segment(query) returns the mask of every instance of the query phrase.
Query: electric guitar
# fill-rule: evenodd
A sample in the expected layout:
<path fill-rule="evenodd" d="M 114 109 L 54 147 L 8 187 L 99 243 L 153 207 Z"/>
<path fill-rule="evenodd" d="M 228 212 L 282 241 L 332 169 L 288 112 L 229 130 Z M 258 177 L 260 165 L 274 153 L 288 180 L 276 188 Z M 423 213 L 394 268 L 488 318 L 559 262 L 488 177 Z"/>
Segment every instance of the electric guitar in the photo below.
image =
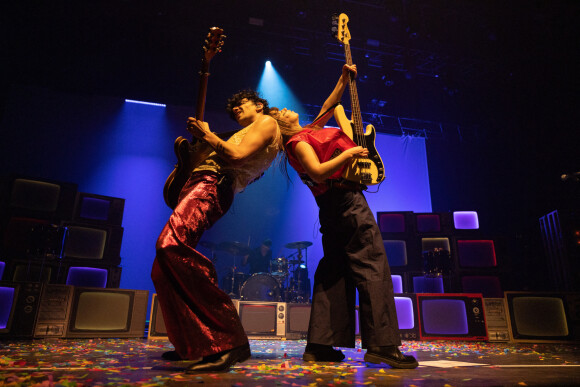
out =
<path fill-rule="evenodd" d="M 375 128 L 369 124 L 366 128 L 366 133 L 363 129 L 361 113 L 355 79 L 352 73 L 349 82 L 349 88 L 351 100 L 352 120 L 349 120 L 346 116 L 343 106 L 339 105 L 335 108 L 334 115 L 335 119 L 340 127 L 356 144 L 369 150 L 368 158 L 355 158 L 348 164 L 342 176 L 346 180 L 352 181 L 366 185 L 377 185 L 385 179 L 384 166 L 380 156 L 376 149 L 375 142 L 376 135 Z M 347 26 L 349 19 L 347 15 L 343 13 L 342 14 L 333 16 L 333 34 L 344 46 L 346 62 L 349 65 L 353 65 L 349 42 L 350 38 L 350 33 Z"/>
<path fill-rule="evenodd" d="M 201 164 L 209 155 L 213 150 L 208 144 L 193 138 L 191 144 L 186 138 L 179 136 L 174 143 L 174 149 L 177 159 L 177 163 L 173 171 L 167 179 L 163 190 L 163 194 L 165 202 L 172 210 L 176 207 L 180 193 L 191 174 L 194 168 Z M 196 110 L 196 119 L 203 120 L 207 90 L 207 85 L 209 74 L 209 65 L 212 58 L 219 52 L 221 52 L 225 36 L 222 29 L 218 27 L 211 27 L 203 46 L 204 54 L 202 58 L 202 64 L 200 72 L 200 82 Z"/>

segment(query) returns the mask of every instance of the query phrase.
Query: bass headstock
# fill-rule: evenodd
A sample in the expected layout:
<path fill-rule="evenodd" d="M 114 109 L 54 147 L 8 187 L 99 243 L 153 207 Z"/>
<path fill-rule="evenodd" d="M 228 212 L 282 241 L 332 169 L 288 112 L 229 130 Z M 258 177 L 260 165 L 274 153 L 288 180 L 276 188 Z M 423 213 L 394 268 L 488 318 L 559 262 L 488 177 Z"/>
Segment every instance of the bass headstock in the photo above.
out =
<path fill-rule="evenodd" d="M 348 24 L 349 19 L 347 15 L 343 13 L 339 15 L 333 15 L 332 20 L 332 35 L 339 41 L 345 45 L 348 45 L 351 38 L 350 33 L 348 29 L 347 22 Z"/>
<path fill-rule="evenodd" d="M 223 29 L 218 27 L 212 27 L 209 31 L 203 46 L 204 53 L 204 57 L 206 61 L 210 61 L 217 53 L 222 51 L 222 49 L 226 35 L 223 34 Z"/>

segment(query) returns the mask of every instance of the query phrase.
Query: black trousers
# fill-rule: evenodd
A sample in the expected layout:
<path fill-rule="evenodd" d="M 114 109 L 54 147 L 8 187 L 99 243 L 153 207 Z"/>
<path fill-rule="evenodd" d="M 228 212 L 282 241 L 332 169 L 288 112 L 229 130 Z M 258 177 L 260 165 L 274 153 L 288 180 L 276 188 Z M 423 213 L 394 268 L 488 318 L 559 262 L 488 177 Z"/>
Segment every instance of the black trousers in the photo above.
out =
<path fill-rule="evenodd" d="M 359 293 L 359 310 L 362 347 L 397 345 L 401 344 L 395 307 L 392 281 L 382 237 L 374 217 L 363 194 L 357 191 L 349 191 L 338 188 L 334 188 L 315 198 L 318 204 L 324 254 L 315 272 L 312 306 L 307 342 L 340 347 L 355 347 L 355 311 L 356 289 Z"/>

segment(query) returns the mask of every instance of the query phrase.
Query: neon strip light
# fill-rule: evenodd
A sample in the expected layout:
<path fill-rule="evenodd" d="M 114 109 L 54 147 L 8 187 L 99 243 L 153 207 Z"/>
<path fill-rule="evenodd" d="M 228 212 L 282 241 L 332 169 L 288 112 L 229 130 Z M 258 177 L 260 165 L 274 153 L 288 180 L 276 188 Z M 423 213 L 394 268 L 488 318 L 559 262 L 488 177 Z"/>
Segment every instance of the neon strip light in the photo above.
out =
<path fill-rule="evenodd" d="M 125 102 L 130 103 L 140 104 L 154 106 L 166 107 L 166 104 L 157 103 L 141 101 L 135 100 L 125 99 Z"/>

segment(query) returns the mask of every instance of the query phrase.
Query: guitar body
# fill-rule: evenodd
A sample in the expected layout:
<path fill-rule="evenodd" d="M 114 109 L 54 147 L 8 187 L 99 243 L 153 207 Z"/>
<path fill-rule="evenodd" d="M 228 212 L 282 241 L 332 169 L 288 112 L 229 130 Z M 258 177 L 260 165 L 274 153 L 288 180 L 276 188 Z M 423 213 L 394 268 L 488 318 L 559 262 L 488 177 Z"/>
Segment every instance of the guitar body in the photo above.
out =
<path fill-rule="evenodd" d="M 174 141 L 174 150 L 177 160 L 175 168 L 169 176 L 166 181 L 163 192 L 165 203 L 173 210 L 177 205 L 180 193 L 190 176 L 193 170 L 203 162 L 209 155 L 213 149 L 205 143 L 198 141 L 190 143 L 188 140 L 180 136 Z"/>
<path fill-rule="evenodd" d="M 367 185 L 375 185 L 380 183 L 385 179 L 384 165 L 375 145 L 376 133 L 375 128 L 371 125 L 367 125 L 364 135 L 364 146 L 368 149 L 369 153 L 368 158 L 355 158 L 348 164 L 343 173 L 342 177 L 347 180 Z M 342 105 L 338 105 L 335 109 L 334 114 L 335 119 L 342 130 L 350 138 L 358 145 L 363 145 L 357 143 L 357 136 L 354 136 L 355 131 L 353 122 L 347 118 L 344 109 Z"/>

